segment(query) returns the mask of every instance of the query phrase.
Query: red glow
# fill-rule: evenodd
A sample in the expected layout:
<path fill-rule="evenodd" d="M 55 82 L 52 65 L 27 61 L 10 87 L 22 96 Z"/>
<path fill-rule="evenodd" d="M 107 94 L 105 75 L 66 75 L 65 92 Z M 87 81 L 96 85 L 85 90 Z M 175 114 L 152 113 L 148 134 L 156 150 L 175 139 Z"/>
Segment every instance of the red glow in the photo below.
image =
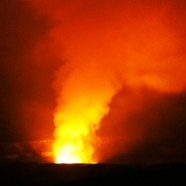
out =
<path fill-rule="evenodd" d="M 173 5 L 170 2 L 165 4 L 144 2 L 132 3 L 129 1 L 91 1 L 82 1 L 68 2 L 54 0 L 56 1 L 31 1 L 38 9 L 40 13 L 46 15 L 53 25 L 46 38 L 49 43 L 50 47 L 62 61 L 66 61 L 56 73 L 56 78 L 54 84 L 58 97 L 57 100 L 58 104 L 54 114 L 55 132 L 54 136 L 55 138 L 53 148 L 57 163 L 87 163 L 98 162 L 93 157 L 96 149 L 95 140 L 96 131 L 99 130 L 102 119 L 109 113 L 110 105 L 114 97 L 121 89 L 124 85 L 133 92 L 143 93 L 137 91 L 144 86 L 161 93 L 180 92 L 185 88 L 186 78 L 185 73 L 186 67 L 185 62 L 185 55 L 183 52 L 185 38 L 182 31 L 182 26 L 185 27 L 181 13 L 175 12 Z M 125 114 L 134 109 L 133 103 L 126 108 Z M 140 103 L 136 106 L 139 110 L 142 103 L 140 95 L 137 100 Z M 111 124 L 110 131 L 116 125 L 114 121 Z M 175 19 L 172 18 L 174 13 Z"/>

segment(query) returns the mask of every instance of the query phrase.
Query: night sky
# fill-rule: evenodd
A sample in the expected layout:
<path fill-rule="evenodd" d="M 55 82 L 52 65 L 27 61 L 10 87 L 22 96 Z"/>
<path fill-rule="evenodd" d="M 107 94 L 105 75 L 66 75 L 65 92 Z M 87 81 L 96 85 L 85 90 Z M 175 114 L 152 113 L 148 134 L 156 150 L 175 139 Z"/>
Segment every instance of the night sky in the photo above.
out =
<path fill-rule="evenodd" d="M 97 134 L 102 137 L 124 138 L 126 142 L 109 146 L 109 150 L 98 149 L 103 159 L 108 159 L 115 156 L 117 163 L 118 154 L 124 154 L 127 161 L 152 159 L 163 160 L 167 159 L 181 161 L 186 159 L 186 43 L 186 1 L 166 0 L 148 1 L 150 0 L 134 1 L 92 0 L 88 1 L 82 0 L 50 0 L 46 2 L 42 0 L 0 0 L 0 7 L 0 102 L 0 137 L 1 143 L 53 139 L 54 127 L 53 117 L 61 90 L 65 87 L 65 78 L 69 71 L 86 63 L 80 61 L 92 59 L 97 60 L 95 66 L 101 69 L 98 73 L 97 82 L 103 79 L 103 83 L 111 81 L 116 74 L 117 80 L 120 84 L 120 89 L 116 90 L 108 104 L 110 109 L 107 115 L 103 117 Z M 106 70 L 114 72 L 106 74 Z M 124 68 L 121 74 L 117 72 Z M 77 60 L 78 65 L 73 61 Z"/>

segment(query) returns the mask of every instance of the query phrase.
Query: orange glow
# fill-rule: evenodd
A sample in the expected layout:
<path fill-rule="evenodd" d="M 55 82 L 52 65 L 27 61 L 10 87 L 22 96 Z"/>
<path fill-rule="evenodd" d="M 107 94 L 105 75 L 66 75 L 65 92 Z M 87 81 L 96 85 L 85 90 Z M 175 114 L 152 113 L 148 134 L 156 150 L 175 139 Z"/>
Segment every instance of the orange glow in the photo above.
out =
<path fill-rule="evenodd" d="M 84 0 L 78 1 L 43 1 L 31 0 L 30 3 L 35 4 L 39 12 L 47 16 L 52 25 L 46 36 L 45 46 L 62 64 L 55 74 L 54 86 L 57 96 L 57 105 L 54 114 L 54 122 L 55 126 L 53 150 L 56 163 L 91 163 L 98 162 L 99 157 L 95 157 L 96 141 L 96 131 L 100 129 L 100 125 L 103 119 L 109 112 L 113 98 L 121 89 L 121 87 L 126 87 L 122 95 L 124 99 L 122 109 L 118 111 L 120 115 L 130 116 L 130 112 L 137 106 L 139 111 L 142 100 L 136 100 L 134 104 L 133 98 L 143 99 L 139 96 L 135 97 L 133 93 L 125 99 L 125 97 L 131 90 L 137 94 L 143 94 L 139 90 L 145 87 L 154 91 L 162 93 L 179 92 L 185 89 L 186 81 L 185 70 L 186 72 L 185 57 L 185 28 L 182 18 L 183 15 L 175 14 L 175 7 L 170 3 L 164 3 L 143 0 L 134 2 L 129 0 L 116 2 L 112 0 L 108 1 L 103 0 L 97 1 L 92 0 L 88 1 Z M 112 124 L 109 120 L 111 133 L 119 125 L 114 117 Z M 126 105 L 128 97 L 130 97 L 131 104 Z M 128 125 L 122 122 L 120 125 Z"/>

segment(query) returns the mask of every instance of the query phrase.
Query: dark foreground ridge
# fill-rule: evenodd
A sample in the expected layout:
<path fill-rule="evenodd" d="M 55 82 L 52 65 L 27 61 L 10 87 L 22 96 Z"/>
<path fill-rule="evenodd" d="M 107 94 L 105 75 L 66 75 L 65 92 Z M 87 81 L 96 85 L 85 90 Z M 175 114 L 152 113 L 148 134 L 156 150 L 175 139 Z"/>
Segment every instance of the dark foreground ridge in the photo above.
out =
<path fill-rule="evenodd" d="M 1 181 L 0 185 L 52 185 L 104 185 L 150 185 L 148 186 L 157 185 L 166 185 L 170 184 L 177 185 L 186 185 L 186 163 L 181 163 L 151 164 L 146 165 L 142 164 L 129 164 L 131 165 L 123 164 L 62 164 L 40 163 L 28 163 L 13 162 L 9 163 L 0 163 L 0 177 Z"/>

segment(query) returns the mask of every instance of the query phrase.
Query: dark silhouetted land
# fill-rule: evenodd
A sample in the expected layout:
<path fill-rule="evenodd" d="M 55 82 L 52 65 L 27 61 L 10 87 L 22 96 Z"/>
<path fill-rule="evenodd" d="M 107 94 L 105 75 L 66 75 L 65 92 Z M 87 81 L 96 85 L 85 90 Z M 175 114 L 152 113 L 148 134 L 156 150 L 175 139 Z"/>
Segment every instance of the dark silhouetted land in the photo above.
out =
<path fill-rule="evenodd" d="M 10 162 L 0 163 L 0 173 L 1 185 L 57 185 L 109 185 L 150 185 L 148 186 L 157 185 L 163 185 L 165 186 L 170 184 L 177 185 L 186 185 L 186 164 L 182 163 L 150 164 L 147 165 L 143 164 L 63 164 L 41 163 L 30 163 Z"/>

